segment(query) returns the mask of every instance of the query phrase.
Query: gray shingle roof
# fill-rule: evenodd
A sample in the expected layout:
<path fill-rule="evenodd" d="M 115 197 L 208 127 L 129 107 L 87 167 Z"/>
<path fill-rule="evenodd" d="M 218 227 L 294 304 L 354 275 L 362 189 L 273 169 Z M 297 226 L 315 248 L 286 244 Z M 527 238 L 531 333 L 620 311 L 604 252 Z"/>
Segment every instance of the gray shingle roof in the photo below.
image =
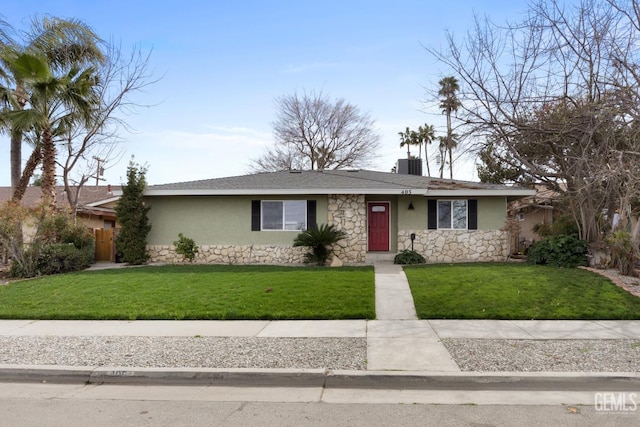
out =
<path fill-rule="evenodd" d="M 397 194 L 405 190 L 411 190 L 413 194 L 432 192 L 447 192 L 458 193 L 467 191 L 500 192 L 510 192 L 515 195 L 527 190 L 515 187 L 434 178 L 364 170 L 326 170 L 324 171 L 284 171 L 260 173 L 249 175 L 149 186 L 145 192 L 148 196 L 161 195 L 218 194 L 277 194 L 278 192 L 291 194 L 300 193 L 324 194 L 337 192 L 344 193 L 355 192 L 367 194 Z"/>
<path fill-rule="evenodd" d="M 85 185 L 81 189 L 78 200 L 78 206 L 83 206 L 109 199 L 114 197 L 114 193 L 120 192 L 121 186 L 108 186 L 104 185 L 98 186 Z M 22 205 L 30 207 L 34 207 L 41 203 L 42 189 L 36 185 L 27 187 L 22 201 Z M 58 208 L 68 208 L 69 204 L 65 195 L 63 186 L 56 186 L 56 191 L 57 195 L 56 200 Z M 3 185 L 0 189 L 0 203 L 11 199 L 11 188 Z M 72 187 L 72 191 L 76 191 L 76 187 Z"/>

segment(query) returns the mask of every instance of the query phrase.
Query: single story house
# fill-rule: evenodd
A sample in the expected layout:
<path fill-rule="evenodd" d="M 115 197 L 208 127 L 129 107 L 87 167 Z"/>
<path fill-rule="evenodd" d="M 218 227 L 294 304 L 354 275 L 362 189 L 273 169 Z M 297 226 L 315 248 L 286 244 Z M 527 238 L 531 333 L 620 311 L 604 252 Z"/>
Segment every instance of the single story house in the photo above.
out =
<path fill-rule="evenodd" d="M 405 173 L 391 173 L 363 170 L 331 170 L 301 171 L 293 170 L 170 184 L 148 186 L 144 191 L 145 202 L 150 208 L 149 217 L 152 228 L 148 238 L 148 248 L 151 262 L 180 262 L 173 243 L 180 233 L 194 239 L 200 250 L 195 261 L 210 263 L 301 263 L 308 248 L 293 247 L 293 240 L 301 231 L 320 224 L 329 223 L 346 232 L 348 237 L 337 244 L 336 257 L 345 264 L 364 264 L 380 256 L 392 258 L 397 252 L 413 248 L 431 262 L 493 261 L 504 260 L 510 253 L 508 232 L 504 228 L 507 218 L 507 205 L 511 200 L 535 194 L 535 190 L 513 187 L 433 178 Z"/>

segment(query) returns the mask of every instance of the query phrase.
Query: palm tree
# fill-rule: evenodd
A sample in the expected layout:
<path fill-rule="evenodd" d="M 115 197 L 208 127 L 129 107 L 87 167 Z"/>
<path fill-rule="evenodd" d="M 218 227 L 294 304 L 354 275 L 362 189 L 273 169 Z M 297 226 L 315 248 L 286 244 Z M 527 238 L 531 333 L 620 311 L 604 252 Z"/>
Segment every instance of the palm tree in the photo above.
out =
<path fill-rule="evenodd" d="M 435 129 L 433 125 L 429 125 L 425 124 L 424 126 L 419 126 L 418 131 L 418 136 L 420 143 L 420 148 L 424 142 L 425 146 L 425 158 L 427 169 L 427 173 L 430 177 L 430 167 L 429 163 L 427 150 L 428 144 L 430 144 L 434 141 L 435 137 Z"/>
<path fill-rule="evenodd" d="M 12 29 L 8 23 L 0 20 L 0 77 L 12 87 L 11 102 L 3 102 L 4 110 L 23 110 L 29 101 L 30 95 L 19 75 L 11 66 L 19 56 L 25 53 L 43 57 L 53 73 L 62 75 L 69 72 L 73 67 L 102 63 L 105 58 L 99 47 L 101 41 L 93 30 L 79 20 L 45 17 L 33 19 L 30 32 L 26 34 L 23 40 L 14 40 L 9 35 Z M 11 136 L 11 156 L 10 163 L 13 200 L 20 201 L 33 172 L 39 163 L 41 158 L 39 148 L 35 147 L 23 172 L 21 168 L 23 132 L 13 128 L 11 123 L 0 122 L 0 126 L 7 128 Z"/>
<path fill-rule="evenodd" d="M 294 247 L 303 246 L 309 247 L 311 251 L 305 254 L 305 263 L 314 263 L 319 266 L 324 266 L 333 252 L 333 247 L 338 241 L 346 238 L 347 234 L 341 230 L 336 229 L 334 224 L 323 224 L 317 227 L 304 231 L 294 238 Z"/>
<path fill-rule="evenodd" d="M 452 152 L 456 144 L 453 135 L 451 120 L 451 116 L 453 112 L 456 112 L 461 105 L 461 103 L 457 97 L 457 93 L 459 90 L 458 80 L 452 76 L 445 77 L 439 81 L 440 89 L 437 94 L 442 97 L 439 105 L 446 117 L 447 121 L 447 133 L 445 145 L 443 152 L 446 154 L 448 151 L 449 160 L 450 178 L 453 179 L 453 163 Z M 440 171 L 440 178 L 443 178 L 443 174 L 445 159 L 442 159 Z"/>
<path fill-rule="evenodd" d="M 407 159 L 411 159 L 410 150 L 410 145 L 412 145 L 411 132 L 408 126 L 406 129 L 404 132 L 398 132 L 398 133 L 400 137 L 400 148 L 404 147 L 406 144 L 407 150 Z"/>
<path fill-rule="evenodd" d="M 53 75 L 45 57 L 24 53 L 17 57 L 11 64 L 13 72 L 16 77 L 30 94 L 28 108 L 19 109 L 9 112 L 7 116 L 14 131 L 22 133 L 33 129 L 39 137 L 36 142 L 35 152 L 42 156 L 42 187 L 43 203 L 46 207 L 55 208 L 56 199 L 55 188 L 56 160 L 57 154 L 54 138 L 65 131 L 71 121 L 90 122 L 94 106 L 97 101 L 94 90 L 96 83 L 94 69 L 89 67 L 82 70 L 73 66 L 66 74 L 59 77 Z"/>

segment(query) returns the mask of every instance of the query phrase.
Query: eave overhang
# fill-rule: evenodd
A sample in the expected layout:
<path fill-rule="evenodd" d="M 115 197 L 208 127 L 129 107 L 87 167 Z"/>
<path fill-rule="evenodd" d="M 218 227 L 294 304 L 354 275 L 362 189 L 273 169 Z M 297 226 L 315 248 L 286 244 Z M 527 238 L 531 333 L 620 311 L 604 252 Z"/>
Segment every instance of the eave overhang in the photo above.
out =
<path fill-rule="evenodd" d="M 335 194 L 340 195 L 353 194 L 376 195 L 404 195 L 434 197 L 493 197 L 497 196 L 518 198 L 535 195 L 535 190 L 517 188 L 501 189 L 436 189 L 438 190 L 419 188 L 406 187 L 391 189 L 346 189 L 342 188 L 328 189 L 213 189 L 170 190 L 155 189 L 146 189 L 143 194 L 147 197 L 168 196 L 260 196 L 297 195 L 320 195 Z"/>

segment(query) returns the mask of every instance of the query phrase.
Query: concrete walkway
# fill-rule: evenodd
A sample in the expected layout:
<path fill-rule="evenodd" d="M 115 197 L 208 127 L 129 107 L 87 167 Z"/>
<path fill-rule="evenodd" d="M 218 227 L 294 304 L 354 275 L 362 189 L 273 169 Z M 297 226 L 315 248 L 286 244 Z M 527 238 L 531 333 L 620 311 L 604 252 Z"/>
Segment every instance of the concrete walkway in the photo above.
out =
<path fill-rule="evenodd" d="M 375 294 L 376 314 L 377 320 L 417 320 L 417 317 L 413 300 L 408 281 L 401 266 L 393 264 L 390 262 L 379 261 L 374 264 L 375 274 Z"/>
<path fill-rule="evenodd" d="M 394 265 L 389 261 L 379 261 L 374 264 L 375 274 L 375 299 L 377 320 L 368 322 L 367 335 L 367 370 L 411 370 L 449 372 L 460 372 L 459 368 L 441 343 L 433 328 L 427 323 L 418 321 L 413 299 L 407 279 L 401 265 Z"/>

